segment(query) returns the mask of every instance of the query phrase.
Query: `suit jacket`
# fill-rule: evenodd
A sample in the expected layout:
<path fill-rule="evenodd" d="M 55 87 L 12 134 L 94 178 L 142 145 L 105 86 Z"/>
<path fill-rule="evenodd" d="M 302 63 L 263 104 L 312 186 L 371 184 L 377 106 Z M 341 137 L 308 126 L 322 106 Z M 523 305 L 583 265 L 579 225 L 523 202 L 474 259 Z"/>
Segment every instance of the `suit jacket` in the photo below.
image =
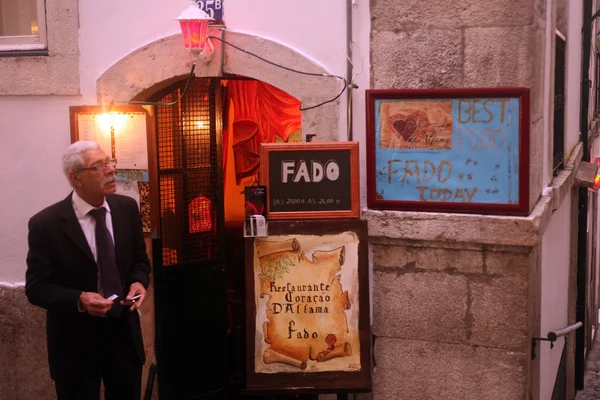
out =
<path fill-rule="evenodd" d="M 67 198 L 41 211 L 30 219 L 29 226 L 26 282 L 25 291 L 30 302 L 47 310 L 47 337 L 48 355 L 51 377 L 55 380 L 78 380 L 84 365 L 90 365 L 91 360 L 98 356 L 99 333 L 97 328 L 100 318 L 78 310 L 78 302 L 81 292 L 97 292 L 98 268 L 72 206 L 72 193 Z M 111 210 L 117 265 L 122 275 L 125 295 L 133 282 L 140 282 L 146 289 L 149 284 L 150 268 L 144 241 L 140 216 L 136 202 L 128 197 L 114 194 L 106 197 Z M 134 349 L 141 361 L 145 363 L 145 355 L 138 312 L 125 311 Z"/>

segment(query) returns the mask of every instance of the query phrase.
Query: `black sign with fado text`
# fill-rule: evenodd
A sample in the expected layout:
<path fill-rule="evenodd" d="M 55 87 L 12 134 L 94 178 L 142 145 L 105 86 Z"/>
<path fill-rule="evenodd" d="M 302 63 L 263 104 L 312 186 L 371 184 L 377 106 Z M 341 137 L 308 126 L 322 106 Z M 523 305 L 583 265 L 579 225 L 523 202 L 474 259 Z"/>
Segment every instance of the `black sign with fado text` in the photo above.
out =
<path fill-rule="evenodd" d="M 347 142 L 345 149 L 328 148 L 318 143 L 304 143 L 293 146 L 300 147 L 295 149 L 281 146 L 276 149 L 268 147 L 266 153 L 267 169 L 263 168 L 263 174 L 268 171 L 267 182 L 262 181 L 268 188 L 267 194 L 268 200 L 268 213 L 272 217 L 274 213 L 309 213 L 303 218 L 310 218 L 310 214 L 316 212 L 351 212 L 358 207 L 354 194 L 358 195 L 357 183 L 352 180 L 358 180 L 354 164 L 358 157 L 353 154 L 356 147 L 349 147 Z M 334 213 L 330 217 L 337 217 Z M 286 218 L 295 218 L 290 215 Z M 291 143 L 286 146 L 291 147 Z"/>

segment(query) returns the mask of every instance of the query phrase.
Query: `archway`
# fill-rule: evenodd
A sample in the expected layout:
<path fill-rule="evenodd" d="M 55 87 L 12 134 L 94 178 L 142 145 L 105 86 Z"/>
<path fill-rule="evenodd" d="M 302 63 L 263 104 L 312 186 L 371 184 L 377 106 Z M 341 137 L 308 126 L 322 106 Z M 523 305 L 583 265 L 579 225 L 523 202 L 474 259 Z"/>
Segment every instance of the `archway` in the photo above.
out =
<path fill-rule="evenodd" d="M 240 350 L 239 345 L 244 339 L 242 318 L 244 313 L 243 292 L 239 292 L 239 275 L 223 274 L 222 256 L 235 253 L 226 243 L 244 247 L 242 238 L 215 233 L 220 221 L 224 225 L 225 215 L 219 216 L 213 213 L 223 208 L 223 198 L 218 198 L 219 185 L 224 185 L 226 170 L 211 169 L 201 173 L 191 165 L 162 169 L 166 176 L 172 170 L 183 177 L 196 175 L 208 180 L 208 185 L 191 184 L 184 178 L 172 178 L 170 186 L 161 180 L 157 186 L 161 192 L 160 217 L 163 225 L 171 223 L 173 235 L 165 235 L 165 229 L 153 245 L 157 306 L 157 350 L 159 354 L 159 379 L 161 394 L 169 398 L 194 398 L 201 395 L 211 398 L 231 398 L 219 388 L 231 383 L 231 375 L 222 380 L 218 372 L 236 363 L 240 364 L 234 373 L 243 374 L 243 358 L 231 356 Z M 171 101 L 177 99 L 189 72 L 191 57 L 182 49 L 180 34 L 152 43 L 132 53 L 115 64 L 97 80 L 99 101 L 132 99 L 136 100 Z M 223 95 L 219 90 L 223 81 L 252 82 L 286 92 L 301 102 L 303 106 L 311 106 L 336 96 L 340 89 L 335 80 L 294 74 L 248 57 L 235 49 L 220 46 L 219 56 L 209 65 L 197 65 L 195 82 L 204 88 L 195 88 L 191 92 L 197 107 L 200 94 L 212 100 Z M 225 32 L 227 41 L 284 65 L 292 65 L 307 72 L 326 73 L 323 69 L 299 54 L 276 43 L 249 35 Z M 315 133 L 315 141 L 337 140 L 338 101 L 301 113 L 302 136 Z M 206 126 L 214 137 L 207 141 L 209 157 L 220 158 L 215 139 L 218 129 L 215 120 L 222 116 L 223 109 L 208 107 Z M 210 213 L 211 225 L 198 220 L 195 232 L 191 232 L 192 201 L 203 199 L 218 205 L 211 211 L 202 204 L 198 214 Z M 172 111 L 165 113 L 157 112 L 157 127 L 166 124 L 185 125 Z M 171 189 L 181 197 L 172 203 L 183 203 L 175 212 L 164 205 L 170 201 L 161 195 Z M 204 334 L 206 329 L 218 330 L 221 325 L 227 331 L 221 339 L 212 333 Z M 220 363 L 214 349 L 222 348 L 229 363 Z M 195 389 L 201 379 L 200 375 L 215 385 Z M 155 157 L 160 161 L 161 142 L 159 130 Z M 185 343 L 193 339 L 189 332 L 194 332 L 198 343 L 186 348 Z M 238 121 L 240 131 L 253 126 L 242 119 Z M 291 130 L 279 138 L 285 141 L 298 133 Z M 195 109 L 190 115 L 198 116 L 201 112 L 190 103 L 186 107 Z M 236 383 L 243 382 L 243 376 L 238 376 Z M 204 312 L 210 307 L 214 313 Z M 212 354 L 206 360 L 207 350 Z"/>
<path fill-rule="evenodd" d="M 179 34 L 155 41 L 131 53 L 114 64 L 97 79 L 97 94 L 99 103 L 147 98 L 151 94 L 188 76 L 191 66 L 191 55 L 183 48 L 181 35 Z M 216 56 L 208 66 L 199 62 L 195 71 L 196 77 L 206 77 L 243 76 L 265 82 L 284 91 L 300 101 L 303 108 L 312 106 L 333 98 L 339 94 L 341 82 L 330 78 L 297 74 L 274 66 L 252 57 L 232 47 L 215 41 Z M 253 35 L 226 30 L 210 29 L 209 35 L 221 37 L 229 43 L 258 55 L 280 65 L 291 66 L 301 71 L 324 74 L 330 73 L 305 56 L 294 50 L 271 40 Z M 337 141 L 340 104 L 339 100 L 302 112 L 303 137 L 314 136 L 315 141 Z"/>

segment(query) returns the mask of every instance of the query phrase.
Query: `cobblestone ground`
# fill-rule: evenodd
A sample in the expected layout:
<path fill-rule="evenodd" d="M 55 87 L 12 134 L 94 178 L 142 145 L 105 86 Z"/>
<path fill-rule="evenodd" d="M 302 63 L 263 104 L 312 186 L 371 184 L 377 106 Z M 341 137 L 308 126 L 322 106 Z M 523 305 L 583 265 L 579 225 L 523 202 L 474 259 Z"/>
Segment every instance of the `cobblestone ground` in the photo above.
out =
<path fill-rule="evenodd" d="M 584 379 L 584 390 L 578 392 L 574 400 L 587 400 L 600 399 L 600 340 L 598 335 L 592 351 L 588 358 L 587 367 Z"/>

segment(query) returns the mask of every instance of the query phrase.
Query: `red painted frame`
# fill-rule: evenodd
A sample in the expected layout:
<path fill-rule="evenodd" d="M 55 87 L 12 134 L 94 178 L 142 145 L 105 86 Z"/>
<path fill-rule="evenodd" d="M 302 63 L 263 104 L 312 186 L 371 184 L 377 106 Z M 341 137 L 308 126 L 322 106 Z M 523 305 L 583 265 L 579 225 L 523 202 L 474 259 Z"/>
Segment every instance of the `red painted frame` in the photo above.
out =
<path fill-rule="evenodd" d="M 448 89 L 399 89 L 366 90 L 366 139 L 367 185 L 367 206 L 372 209 L 410 211 L 450 212 L 509 215 L 528 215 L 530 211 L 529 194 L 530 130 L 530 88 L 470 88 Z M 459 98 L 484 98 L 510 98 L 519 97 L 520 116 L 519 159 L 519 199 L 518 204 L 486 203 L 460 203 L 424 201 L 386 200 L 377 198 L 376 187 L 376 159 L 375 104 L 375 100 Z"/>

